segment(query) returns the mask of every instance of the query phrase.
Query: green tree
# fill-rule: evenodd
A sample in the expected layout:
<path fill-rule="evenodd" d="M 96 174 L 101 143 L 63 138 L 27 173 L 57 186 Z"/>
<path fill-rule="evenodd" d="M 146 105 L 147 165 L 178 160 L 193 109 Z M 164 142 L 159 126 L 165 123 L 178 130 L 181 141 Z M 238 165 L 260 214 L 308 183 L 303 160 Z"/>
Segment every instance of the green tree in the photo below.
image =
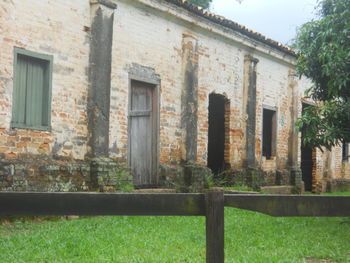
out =
<path fill-rule="evenodd" d="M 302 117 L 297 121 L 297 126 L 305 132 L 304 144 L 315 147 L 319 147 L 323 146 L 328 149 L 342 142 L 350 142 L 350 0 L 320 0 L 317 7 L 319 14 L 319 19 L 311 21 L 305 24 L 299 29 L 294 45 L 297 49 L 299 53 L 297 64 L 297 70 L 300 75 L 304 75 L 311 80 L 313 84 L 306 94 L 316 102 L 316 106 L 312 106 L 308 107 Z"/>
<path fill-rule="evenodd" d="M 206 9 L 208 9 L 212 0 L 187 0 L 191 3 L 202 7 Z"/>

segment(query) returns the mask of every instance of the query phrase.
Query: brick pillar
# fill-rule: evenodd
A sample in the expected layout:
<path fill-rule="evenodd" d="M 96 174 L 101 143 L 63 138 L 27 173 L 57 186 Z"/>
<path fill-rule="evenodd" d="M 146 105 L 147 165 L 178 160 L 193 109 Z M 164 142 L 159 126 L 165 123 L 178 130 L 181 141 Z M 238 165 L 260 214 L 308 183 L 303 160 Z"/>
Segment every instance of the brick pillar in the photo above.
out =
<path fill-rule="evenodd" d="M 114 11 L 117 7 L 116 4 L 108 0 L 90 0 L 91 12 L 91 37 L 89 67 L 89 78 L 88 105 L 87 109 L 88 113 L 88 120 L 89 142 L 90 149 L 89 156 L 91 159 L 91 180 L 93 189 L 99 189 L 103 191 L 114 189 L 114 187 L 117 183 L 115 179 L 116 173 L 116 165 L 114 161 L 109 158 L 109 123 L 111 76 L 111 63 L 112 51 L 113 29 Z"/>
<path fill-rule="evenodd" d="M 198 118 L 197 114 L 198 108 L 198 46 L 197 39 L 190 35 L 183 35 L 182 50 L 183 58 L 183 70 L 184 78 L 181 102 L 182 104 L 182 108 L 181 125 L 183 133 L 183 141 L 181 146 L 182 152 L 181 151 L 183 161 L 190 161 L 195 162 L 197 157 L 197 122 Z"/>

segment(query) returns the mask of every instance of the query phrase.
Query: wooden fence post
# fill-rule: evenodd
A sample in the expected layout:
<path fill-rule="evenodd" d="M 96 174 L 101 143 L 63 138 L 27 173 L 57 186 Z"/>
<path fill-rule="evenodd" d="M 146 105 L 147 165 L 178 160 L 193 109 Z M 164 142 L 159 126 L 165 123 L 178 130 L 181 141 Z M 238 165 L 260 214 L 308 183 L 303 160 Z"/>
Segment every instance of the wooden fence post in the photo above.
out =
<path fill-rule="evenodd" d="M 224 196 L 223 192 L 208 192 L 205 197 L 206 203 L 206 263 L 224 263 Z"/>

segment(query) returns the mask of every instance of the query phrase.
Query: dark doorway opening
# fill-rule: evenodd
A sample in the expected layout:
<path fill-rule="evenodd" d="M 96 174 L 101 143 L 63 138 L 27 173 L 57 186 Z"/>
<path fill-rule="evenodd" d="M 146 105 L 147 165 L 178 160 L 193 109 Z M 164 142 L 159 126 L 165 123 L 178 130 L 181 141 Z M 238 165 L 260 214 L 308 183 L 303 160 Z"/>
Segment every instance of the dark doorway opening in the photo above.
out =
<path fill-rule="evenodd" d="M 263 144 L 262 152 L 263 156 L 265 156 L 267 160 L 272 159 L 273 156 L 275 156 L 276 148 L 276 111 L 267 109 L 263 109 L 263 140 L 262 146 Z"/>
<path fill-rule="evenodd" d="M 304 183 L 305 189 L 305 191 L 312 191 L 312 180 L 313 176 L 314 164 L 313 154 L 314 150 L 312 147 L 306 146 L 301 142 L 301 163 L 302 179 Z M 310 105 L 302 103 L 302 113 L 304 113 L 306 108 Z M 301 137 L 302 141 L 303 141 L 305 134 L 305 129 L 302 129 L 301 133 Z"/>
<path fill-rule="evenodd" d="M 225 169 L 225 145 L 226 133 L 225 129 L 226 105 L 228 104 L 228 100 L 222 95 L 213 93 L 209 95 L 208 121 L 209 126 L 208 129 L 208 158 L 207 162 L 208 166 L 214 174 L 218 174 Z"/>

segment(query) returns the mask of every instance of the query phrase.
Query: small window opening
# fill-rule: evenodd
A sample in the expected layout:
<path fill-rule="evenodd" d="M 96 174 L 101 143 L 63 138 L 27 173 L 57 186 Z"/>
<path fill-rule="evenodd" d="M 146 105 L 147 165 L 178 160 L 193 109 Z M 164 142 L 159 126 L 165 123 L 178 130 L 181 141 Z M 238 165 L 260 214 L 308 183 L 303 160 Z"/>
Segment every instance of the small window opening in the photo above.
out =
<path fill-rule="evenodd" d="M 275 110 L 263 109 L 263 141 L 262 146 L 263 144 L 262 155 L 268 159 L 272 159 L 273 156 L 275 156 L 276 146 L 276 114 Z"/>
<path fill-rule="evenodd" d="M 342 145 L 342 160 L 343 162 L 348 161 L 349 153 L 349 143 L 345 142 Z"/>

